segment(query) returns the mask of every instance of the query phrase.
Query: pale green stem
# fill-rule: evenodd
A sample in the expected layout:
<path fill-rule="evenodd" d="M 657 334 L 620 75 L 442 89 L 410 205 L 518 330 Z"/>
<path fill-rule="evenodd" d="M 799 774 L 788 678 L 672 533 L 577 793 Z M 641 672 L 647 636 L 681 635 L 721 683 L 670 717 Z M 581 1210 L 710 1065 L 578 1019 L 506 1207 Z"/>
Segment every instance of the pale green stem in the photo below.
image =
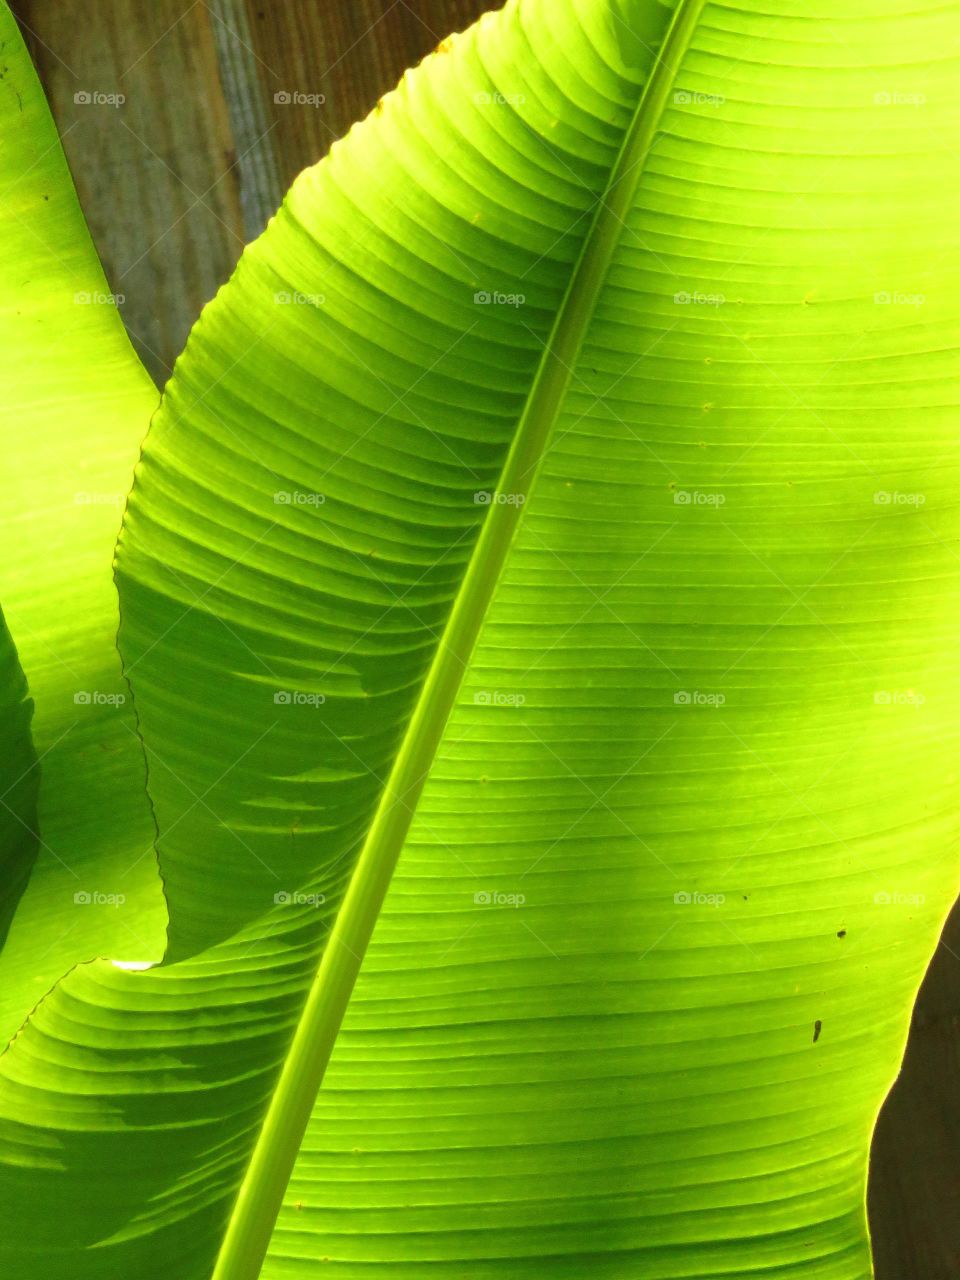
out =
<path fill-rule="evenodd" d="M 237 1199 L 212 1280 L 257 1280 L 289 1179 L 372 932 L 376 923 L 415 810 L 519 522 L 523 504 L 492 502 L 434 659 L 378 807 L 310 991 Z M 636 188 L 679 67 L 706 0 L 692 0 L 677 9 L 596 213 L 558 315 L 501 475 L 499 493 L 527 496 L 553 429 L 595 305 L 634 200 Z"/>

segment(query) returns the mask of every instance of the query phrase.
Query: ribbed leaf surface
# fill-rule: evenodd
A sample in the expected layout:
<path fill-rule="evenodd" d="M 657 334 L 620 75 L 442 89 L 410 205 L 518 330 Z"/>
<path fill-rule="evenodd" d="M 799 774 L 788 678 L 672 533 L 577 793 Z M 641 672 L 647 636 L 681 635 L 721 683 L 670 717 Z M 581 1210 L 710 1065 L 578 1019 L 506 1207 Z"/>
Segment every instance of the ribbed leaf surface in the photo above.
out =
<path fill-rule="evenodd" d="M 85 965 L 51 993 L 0 1064 L 3 1149 L 15 1171 L 0 1250 L 23 1273 L 58 1280 L 209 1278 L 240 1187 L 325 940 L 398 853 L 399 864 L 305 1140 L 262 1275 L 295 1280 L 326 1267 L 344 1280 L 523 1277 L 863 1279 L 871 1274 L 863 1205 L 868 1138 L 902 1051 L 913 996 L 956 888 L 957 370 L 957 15 L 931 0 L 657 4 L 650 0 L 515 0 L 432 57 L 319 165 L 306 173 L 195 330 L 146 443 L 120 543 L 121 649 L 138 704 L 171 922 L 168 961 L 146 974 Z M 406 838 L 381 822 L 401 805 L 387 781 L 428 774 Z M 463 662 L 462 686 L 448 723 L 424 721 L 442 672 Z M 501 488 L 519 448 L 543 440 L 535 483 Z"/>

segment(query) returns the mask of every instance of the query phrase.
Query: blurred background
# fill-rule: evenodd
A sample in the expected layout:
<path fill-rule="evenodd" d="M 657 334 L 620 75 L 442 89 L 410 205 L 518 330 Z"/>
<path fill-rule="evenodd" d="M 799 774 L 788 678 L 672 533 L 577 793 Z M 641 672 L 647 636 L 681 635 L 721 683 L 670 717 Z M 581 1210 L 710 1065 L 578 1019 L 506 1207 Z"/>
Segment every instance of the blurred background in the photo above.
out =
<path fill-rule="evenodd" d="M 81 200 L 113 291 L 139 354 L 159 385 L 165 381 L 201 308 L 230 275 L 245 242 L 260 232 L 298 170 L 313 162 L 440 40 L 495 4 L 471 0 L 12 0 L 50 99 Z M 869 1201 L 878 1280 L 960 1280 L 960 909 L 948 925 L 915 1010 L 904 1071 L 882 1113 L 874 1144 Z M 114 98 L 115 106 L 96 101 L 96 94 Z"/>

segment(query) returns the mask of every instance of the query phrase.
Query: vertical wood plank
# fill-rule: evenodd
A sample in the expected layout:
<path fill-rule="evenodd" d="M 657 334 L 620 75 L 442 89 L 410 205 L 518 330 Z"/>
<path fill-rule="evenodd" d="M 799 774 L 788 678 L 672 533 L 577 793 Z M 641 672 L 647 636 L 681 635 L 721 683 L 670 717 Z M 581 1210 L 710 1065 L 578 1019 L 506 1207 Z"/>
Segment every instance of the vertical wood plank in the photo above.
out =
<path fill-rule="evenodd" d="M 245 0 L 206 0 L 212 23 L 224 92 L 236 151 L 245 236 L 248 241 L 258 236 L 279 205 L 287 185 L 281 177 L 273 134 L 278 122 L 267 109 L 267 96 L 271 91 L 269 71 L 254 49 Z"/>

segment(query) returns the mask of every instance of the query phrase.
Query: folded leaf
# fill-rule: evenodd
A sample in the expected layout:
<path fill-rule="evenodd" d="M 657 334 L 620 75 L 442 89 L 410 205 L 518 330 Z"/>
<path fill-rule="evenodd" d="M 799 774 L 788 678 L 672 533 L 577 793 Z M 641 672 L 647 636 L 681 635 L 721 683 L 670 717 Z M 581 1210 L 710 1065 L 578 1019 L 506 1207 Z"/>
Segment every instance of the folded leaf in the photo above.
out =
<path fill-rule="evenodd" d="M 134 463 L 158 396 L 130 346 L 84 222 L 52 118 L 8 4 L 0 2 L 0 349 L 0 421 L 3 497 L 0 597 L 37 708 L 32 729 L 40 762 L 39 858 L 0 963 L 0 1043 L 5 1045 L 31 1007 L 72 964 L 99 954 L 161 956 L 165 915 L 153 846 L 154 830 L 145 789 L 143 757 L 116 649 L 117 607 L 110 563 Z"/>
<path fill-rule="evenodd" d="M 10 922 L 36 856 L 36 804 L 38 785 L 37 761 L 30 734 L 33 705 L 27 693 L 26 683 L 4 618 L 0 613 L 0 944 L 5 938 Z"/>

